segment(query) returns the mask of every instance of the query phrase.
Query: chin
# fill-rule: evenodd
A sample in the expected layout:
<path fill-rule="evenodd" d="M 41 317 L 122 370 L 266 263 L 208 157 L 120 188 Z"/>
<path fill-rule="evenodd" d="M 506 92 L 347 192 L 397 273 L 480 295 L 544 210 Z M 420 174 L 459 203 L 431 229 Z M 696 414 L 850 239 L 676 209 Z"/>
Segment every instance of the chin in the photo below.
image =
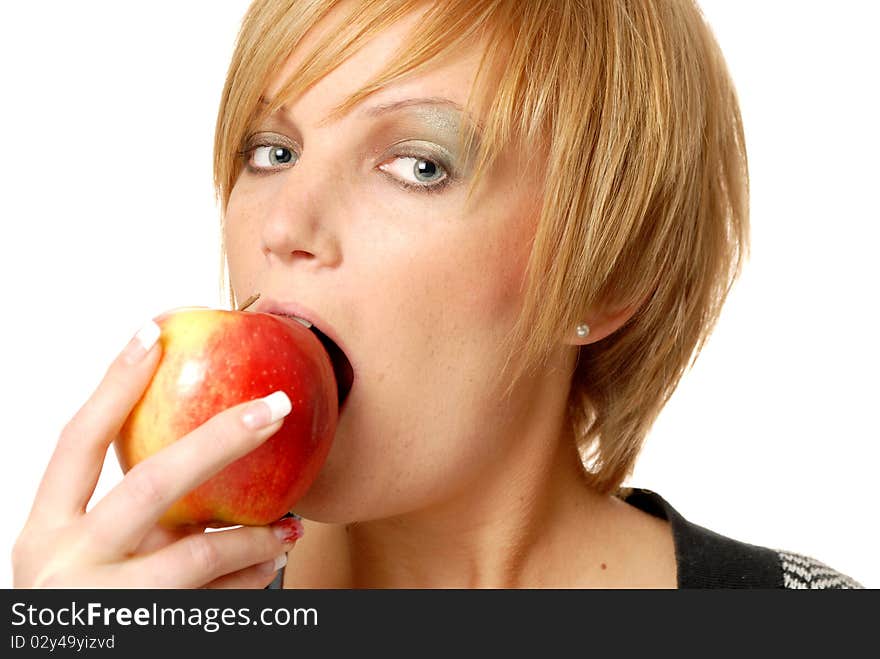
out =
<path fill-rule="evenodd" d="M 368 414 L 363 414 L 357 400 L 350 400 L 347 409 L 341 417 L 329 454 L 311 487 L 293 507 L 292 511 L 308 520 L 329 524 L 344 524 L 383 519 L 404 515 L 436 505 L 449 497 L 470 479 L 477 478 L 486 465 L 479 456 L 468 450 L 459 459 L 450 458 L 448 451 L 433 451 L 420 448 L 418 441 L 398 438 L 430 434 L 430 429 L 402 425 L 395 419 L 377 419 Z"/>
<path fill-rule="evenodd" d="M 342 524 L 363 520 L 369 506 L 365 504 L 370 498 L 371 479 L 364 480 L 364 473 L 376 473 L 363 464 L 356 466 L 357 461 L 350 458 L 350 452 L 345 451 L 347 434 L 344 428 L 337 428 L 337 434 L 328 456 L 317 477 L 306 493 L 294 505 L 293 512 L 305 518 L 316 522 Z"/>
<path fill-rule="evenodd" d="M 328 483 L 325 487 L 322 483 L 328 480 L 319 477 L 306 494 L 297 502 L 292 511 L 306 519 L 317 522 L 331 524 L 342 524 L 351 523 L 359 520 L 358 511 L 353 508 L 351 497 L 339 487 L 335 487 Z"/>
<path fill-rule="evenodd" d="M 346 524 L 381 519 L 409 512 L 414 508 L 417 499 L 400 490 L 387 485 L 398 480 L 390 473 L 379 474 L 380 464 L 375 471 L 364 465 L 352 466 L 337 465 L 328 462 L 308 491 L 294 506 L 293 512 L 308 520 L 329 524 Z M 364 477 L 365 471 L 375 477 Z"/>

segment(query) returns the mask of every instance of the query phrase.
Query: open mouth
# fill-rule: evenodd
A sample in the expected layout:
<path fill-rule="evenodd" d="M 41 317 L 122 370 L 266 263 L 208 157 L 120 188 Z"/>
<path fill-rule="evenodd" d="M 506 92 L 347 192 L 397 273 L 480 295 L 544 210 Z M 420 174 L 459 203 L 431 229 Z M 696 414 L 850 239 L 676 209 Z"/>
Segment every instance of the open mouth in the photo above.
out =
<path fill-rule="evenodd" d="M 338 409 L 341 410 L 353 384 L 353 369 L 350 362 L 342 349 L 330 338 L 322 332 L 312 323 L 308 323 L 307 327 L 320 341 L 328 354 L 332 364 L 337 385 L 338 403 Z M 306 325 L 295 316 L 288 314 L 277 314 L 293 318 Z"/>
<path fill-rule="evenodd" d="M 316 326 L 312 325 L 309 329 L 316 335 L 323 345 L 331 360 L 337 385 L 338 401 L 338 409 L 341 410 L 353 384 L 353 370 L 350 362 L 343 351 L 338 346 L 335 342 L 320 331 Z"/>

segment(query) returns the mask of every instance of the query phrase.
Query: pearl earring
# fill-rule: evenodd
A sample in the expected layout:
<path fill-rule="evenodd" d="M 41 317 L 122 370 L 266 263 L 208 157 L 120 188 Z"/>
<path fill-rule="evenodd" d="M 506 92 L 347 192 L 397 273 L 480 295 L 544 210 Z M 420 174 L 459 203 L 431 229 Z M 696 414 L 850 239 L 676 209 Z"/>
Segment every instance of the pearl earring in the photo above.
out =
<path fill-rule="evenodd" d="M 577 325 L 576 329 L 576 333 L 579 338 L 585 338 L 588 336 L 590 329 L 586 323 Z"/>

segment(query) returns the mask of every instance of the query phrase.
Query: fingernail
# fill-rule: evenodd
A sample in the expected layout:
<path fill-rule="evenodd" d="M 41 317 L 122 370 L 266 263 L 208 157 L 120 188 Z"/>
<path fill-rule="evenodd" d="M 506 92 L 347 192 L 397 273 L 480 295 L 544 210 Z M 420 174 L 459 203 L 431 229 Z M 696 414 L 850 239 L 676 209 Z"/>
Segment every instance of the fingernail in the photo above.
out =
<path fill-rule="evenodd" d="M 265 427 L 286 416 L 292 409 L 291 403 L 285 392 L 279 390 L 263 398 L 252 402 L 246 409 L 243 415 L 242 420 L 246 427 L 255 430 Z"/>
<path fill-rule="evenodd" d="M 133 365 L 141 361 L 146 355 L 160 337 L 161 331 L 160 326 L 151 319 L 142 327 L 138 331 L 129 343 L 124 352 L 124 358 L 126 362 Z"/>
<path fill-rule="evenodd" d="M 272 524 L 272 529 L 281 542 L 286 546 L 291 546 L 304 535 L 304 528 L 302 523 L 299 519 L 291 517 L 286 517 Z"/>
<path fill-rule="evenodd" d="M 288 561 L 286 553 L 282 553 L 274 559 L 260 564 L 260 569 L 267 573 L 272 573 L 276 572 L 287 564 Z"/>

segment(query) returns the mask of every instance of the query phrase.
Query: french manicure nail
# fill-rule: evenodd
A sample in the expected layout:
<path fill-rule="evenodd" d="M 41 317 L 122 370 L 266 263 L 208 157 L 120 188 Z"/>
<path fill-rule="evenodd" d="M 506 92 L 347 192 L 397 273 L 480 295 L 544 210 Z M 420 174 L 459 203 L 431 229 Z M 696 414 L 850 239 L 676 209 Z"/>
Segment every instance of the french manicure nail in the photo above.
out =
<path fill-rule="evenodd" d="M 147 354 L 160 337 L 161 331 L 159 325 L 151 320 L 141 327 L 129 343 L 124 352 L 124 357 L 126 362 L 133 365 L 141 361 Z"/>
<path fill-rule="evenodd" d="M 277 571 L 286 565 L 288 561 L 287 553 L 283 553 L 275 558 L 273 566 L 274 570 L 272 571 Z"/>
<path fill-rule="evenodd" d="M 246 409 L 243 415 L 242 420 L 246 427 L 255 430 L 269 425 L 286 416 L 292 409 L 291 403 L 285 392 L 279 390 L 265 397 L 252 402 Z"/>
<path fill-rule="evenodd" d="M 272 560 L 266 561 L 260 564 L 259 565 L 259 569 L 267 574 L 276 572 L 287 564 L 287 553 L 282 553 Z"/>

